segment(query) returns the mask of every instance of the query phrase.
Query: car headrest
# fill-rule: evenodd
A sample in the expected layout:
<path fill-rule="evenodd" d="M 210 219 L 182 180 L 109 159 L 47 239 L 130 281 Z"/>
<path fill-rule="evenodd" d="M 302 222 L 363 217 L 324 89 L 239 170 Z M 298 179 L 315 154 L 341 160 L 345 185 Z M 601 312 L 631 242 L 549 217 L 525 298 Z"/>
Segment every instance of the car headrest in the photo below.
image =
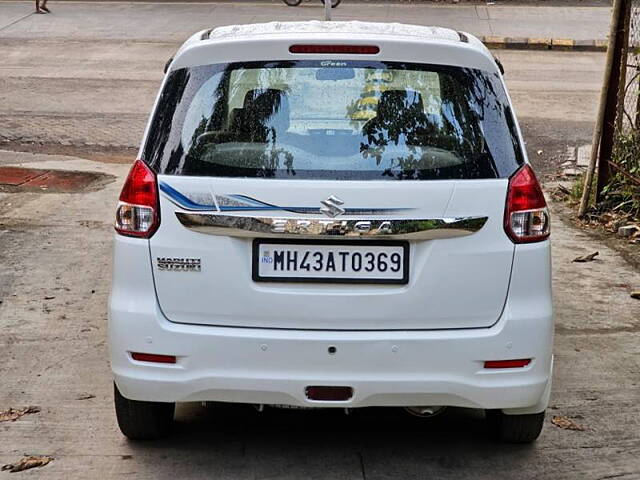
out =
<path fill-rule="evenodd" d="M 285 91 L 277 89 L 254 89 L 246 93 L 243 106 L 245 115 L 262 123 L 264 126 L 273 127 L 281 131 L 285 131 L 289 128 L 290 116 L 290 110 L 288 97 Z"/>
<path fill-rule="evenodd" d="M 228 126 L 230 130 L 236 130 L 239 128 L 238 126 L 242 120 L 242 116 L 244 112 L 244 108 L 233 108 L 230 112 L 229 117 Z"/>

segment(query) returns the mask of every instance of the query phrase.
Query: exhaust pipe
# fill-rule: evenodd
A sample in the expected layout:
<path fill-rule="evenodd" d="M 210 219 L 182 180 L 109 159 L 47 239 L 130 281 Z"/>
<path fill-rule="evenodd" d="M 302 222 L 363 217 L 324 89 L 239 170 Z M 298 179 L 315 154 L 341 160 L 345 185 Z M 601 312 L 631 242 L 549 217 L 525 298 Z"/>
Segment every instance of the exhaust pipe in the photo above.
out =
<path fill-rule="evenodd" d="M 417 406 L 413 407 L 404 407 L 405 411 L 414 416 L 422 418 L 430 418 L 438 415 L 442 413 L 448 407 L 444 406 Z"/>

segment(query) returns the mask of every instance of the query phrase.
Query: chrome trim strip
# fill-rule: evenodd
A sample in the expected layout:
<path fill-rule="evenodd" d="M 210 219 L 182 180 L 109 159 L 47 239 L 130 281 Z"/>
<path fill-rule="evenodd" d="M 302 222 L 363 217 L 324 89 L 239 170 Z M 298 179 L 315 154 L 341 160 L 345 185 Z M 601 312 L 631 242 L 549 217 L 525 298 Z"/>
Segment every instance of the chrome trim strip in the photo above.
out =
<path fill-rule="evenodd" d="M 206 211 L 217 210 L 226 212 L 273 211 L 284 211 L 307 215 L 322 215 L 327 207 L 324 203 L 320 202 L 325 207 L 279 206 L 263 202 L 248 196 L 237 194 L 215 195 L 215 199 L 208 193 L 199 192 L 181 193 L 166 182 L 160 181 L 159 187 L 164 196 L 177 206 L 185 210 L 194 211 Z M 342 208 L 340 214 L 359 215 L 388 215 L 413 209 L 407 208 Z M 204 201 L 209 203 L 202 203 Z"/>
<path fill-rule="evenodd" d="M 329 239 L 379 239 L 426 240 L 461 237 L 473 234 L 482 228 L 489 217 L 466 217 L 423 219 L 380 219 L 376 220 L 360 219 L 337 220 L 308 218 L 244 216 L 220 213 L 188 212 L 176 211 L 176 216 L 182 225 L 190 229 L 204 234 L 250 238 L 259 237 Z"/>

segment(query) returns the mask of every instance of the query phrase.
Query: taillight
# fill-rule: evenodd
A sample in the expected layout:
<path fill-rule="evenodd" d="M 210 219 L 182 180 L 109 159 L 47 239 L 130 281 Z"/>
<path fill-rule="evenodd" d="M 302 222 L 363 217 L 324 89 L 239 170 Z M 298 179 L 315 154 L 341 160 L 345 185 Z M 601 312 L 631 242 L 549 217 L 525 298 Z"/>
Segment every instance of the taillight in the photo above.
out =
<path fill-rule="evenodd" d="M 514 243 L 527 243 L 538 242 L 548 238 L 550 231 L 550 219 L 545 199 L 540 186 L 530 165 L 524 165 L 510 178 L 506 203 L 504 223 L 505 231 Z"/>
<path fill-rule="evenodd" d="M 142 160 L 136 160 L 131 169 L 121 192 L 116 213 L 115 229 L 121 235 L 145 238 L 150 238 L 159 226 L 159 216 L 157 183 L 155 174 Z"/>

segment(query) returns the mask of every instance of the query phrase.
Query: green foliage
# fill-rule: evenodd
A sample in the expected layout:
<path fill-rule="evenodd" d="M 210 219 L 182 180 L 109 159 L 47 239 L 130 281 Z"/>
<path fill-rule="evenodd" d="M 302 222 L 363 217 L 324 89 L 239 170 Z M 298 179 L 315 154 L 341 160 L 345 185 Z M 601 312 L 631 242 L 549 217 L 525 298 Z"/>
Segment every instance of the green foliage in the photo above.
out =
<path fill-rule="evenodd" d="M 570 193 L 570 197 L 573 201 L 580 202 L 584 188 L 585 174 L 581 174 L 576 177 L 571 187 Z"/>
<path fill-rule="evenodd" d="M 603 200 L 599 206 L 620 213 L 626 213 L 636 218 L 640 217 L 640 185 L 632 180 L 631 176 L 640 181 L 640 131 L 635 130 L 630 133 L 618 134 L 616 138 L 612 161 L 623 169 L 628 174 L 626 175 L 618 171 L 615 167 L 611 167 L 613 175 L 610 182 L 605 188 L 602 195 Z"/>

